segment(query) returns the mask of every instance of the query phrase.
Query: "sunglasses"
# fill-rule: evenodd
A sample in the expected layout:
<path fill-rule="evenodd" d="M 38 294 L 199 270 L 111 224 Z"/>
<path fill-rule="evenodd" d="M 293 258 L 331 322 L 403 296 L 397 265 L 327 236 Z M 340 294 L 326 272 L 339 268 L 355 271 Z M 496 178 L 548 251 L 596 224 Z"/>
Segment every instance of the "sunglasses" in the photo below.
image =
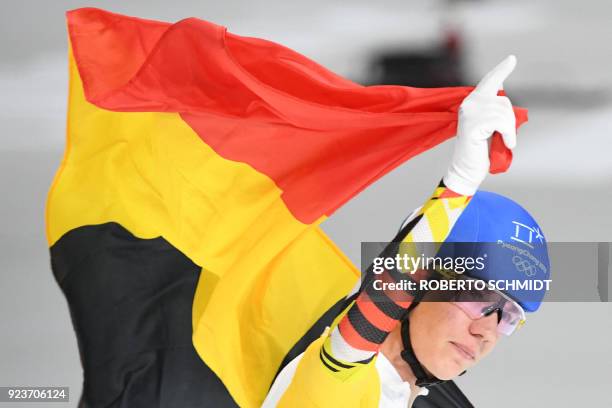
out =
<path fill-rule="evenodd" d="M 498 333 L 508 336 L 512 334 L 525 323 L 526 319 L 524 310 L 517 302 L 501 291 L 494 289 L 470 289 L 468 290 L 442 290 L 434 291 L 426 296 L 426 299 L 430 301 L 439 301 L 450 302 L 457 306 L 462 310 L 473 320 L 489 316 L 494 313 L 498 313 L 498 322 L 497 329 Z M 443 272 L 444 278 L 472 280 L 477 281 L 476 279 L 453 273 L 451 278 L 448 272 Z"/>

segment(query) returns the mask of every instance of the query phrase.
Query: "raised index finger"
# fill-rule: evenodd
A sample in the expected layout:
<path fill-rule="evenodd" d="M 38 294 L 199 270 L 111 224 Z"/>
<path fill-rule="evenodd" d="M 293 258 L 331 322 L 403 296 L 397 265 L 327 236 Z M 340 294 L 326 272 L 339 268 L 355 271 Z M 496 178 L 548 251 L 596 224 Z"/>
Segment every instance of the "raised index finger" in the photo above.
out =
<path fill-rule="evenodd" d="M 497 95 L 498 91 L 503 88 L 503 82 L 515 68 L 517 61 L 515 55 L 509 55 L 493 69 L 487 73 L 483 79 L 479 82 L 474 91 L 477 92 L 490 95 Z"/>

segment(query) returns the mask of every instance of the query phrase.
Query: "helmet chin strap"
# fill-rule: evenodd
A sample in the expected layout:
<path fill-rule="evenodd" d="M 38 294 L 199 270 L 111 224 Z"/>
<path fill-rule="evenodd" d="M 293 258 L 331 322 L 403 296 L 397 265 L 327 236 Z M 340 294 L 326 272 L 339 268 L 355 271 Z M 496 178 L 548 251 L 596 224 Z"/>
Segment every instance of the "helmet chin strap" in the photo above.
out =
<path fill-rule="evenodd" d="M 404 349 L 401 353 L 401 358 L 408 363 L 416 379 L 415 385 L 420 387 L 425 386 L 433 386 L 444 382 L 448 380 L 442 380 L 432 375 L 428 374 L 422 365 L 418 360 L 411 345 L 409 329 L 409 319 L 405 318 L 401 324 L 401 336 Z M 463 375 L 465 371 L 460 374 Z"/>

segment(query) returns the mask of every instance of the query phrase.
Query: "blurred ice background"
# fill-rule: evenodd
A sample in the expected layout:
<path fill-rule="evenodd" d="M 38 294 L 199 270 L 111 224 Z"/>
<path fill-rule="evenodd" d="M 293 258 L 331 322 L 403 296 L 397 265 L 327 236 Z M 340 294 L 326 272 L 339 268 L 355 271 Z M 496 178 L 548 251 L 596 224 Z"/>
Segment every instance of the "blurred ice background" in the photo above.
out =
<path fill-rule="evenodd" d="M 387 49 L 425 51 L 445 41 L 450 28 L 460 38 L 463 80 L 470 85 L 510 52 L 518 56 L 518 66 L 504 87 L 516 104 L 529 108 L 530 120 L 521 130 L 513 164 L 509 173 L 489 177 L 483 187 L 509 196 L 524 205 L 540 223 L 549 241 L 612 241 L 612 74 L 612 2 L 604 0 L 476 1 L 389 0 L 384 2 L 313 0 L 306 2 L 227 0 L 223 2 L 201 1 L 47 1 L 27 1 L 0 4 L 0 221 L 0 385 L 70 386 L 74 407 L 81 390 L 82 376 L 78 352 L 65 300 L 52 278 L 44 232 L 44 206 L 48 189 L 63 152 L 67 87 L 65 10 L 85 6 L 95 6 L 126 14 L 169 21 L 195 16 L 224 25 L 237 34 L 261 37 L 287 45 L 346 77 L 365 83 L 371 80 L 371 58 Z M 610 303 L 547 303 L 516 336 L 501 343 L 497 352 L 457 381 L 476 407 L 548 406 L 553 407 L 612 406 L 609 387 L 612 376 L 612 308 Z M 405 215 L 425 200 L 447 167 L 453 144 L 448 142 L 402 166 L 356 197 L 325 223 L 324 228 L 358 265 L 360 242 L 390 240 Z"/>

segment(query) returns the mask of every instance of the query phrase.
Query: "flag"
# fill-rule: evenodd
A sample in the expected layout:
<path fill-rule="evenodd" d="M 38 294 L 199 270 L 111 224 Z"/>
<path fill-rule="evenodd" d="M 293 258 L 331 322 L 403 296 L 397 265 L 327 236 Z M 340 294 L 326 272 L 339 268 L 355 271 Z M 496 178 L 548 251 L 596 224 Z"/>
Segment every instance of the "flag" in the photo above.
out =
<path fill-rule="evenodd" d="M 124 374 L 114 389 L 134 387 L 145 365 L 163 364 L 160 350 L 173 349 L 173 327 L 186 305 L 172 309 L 183 296 L 178 284 L 198 280 L 194 297 L 190 298 L 192 342 L 204 366 L 220 380 L 238 406 L 259 406 L 284 359 L 305 333 L 351 289 L 359 278 L 359 271 L 319 226 L 325 219 L 363 189 L 410 158 L 441 143 L 456 134 L 458 106 L 473 87 L 423 89 L 398 86 L 362 86 L 341 77 L 296 52 L 274 42 L 232 34 L 224 27 L 192 17 L 173 24 L 120 15 L 92 7 L 67 11 L 69 50 L 69 94 L 65 153 L 47 197 L 46 230 L 53 271 L 68 300 L 84 367 L 85 392 L 95 393 L 105 380 L 96 371 L 110 364 Z M 497 170 L 509 165 L 508 151 L 495 147 L 503 159 Z M 515 108 L 518 125 L 526 120 L 526 110 Z M 133 367 L 136 358 L 143 358 L 143 366 Z M 159 353 L 150 360 L 142 352 Z"/>

